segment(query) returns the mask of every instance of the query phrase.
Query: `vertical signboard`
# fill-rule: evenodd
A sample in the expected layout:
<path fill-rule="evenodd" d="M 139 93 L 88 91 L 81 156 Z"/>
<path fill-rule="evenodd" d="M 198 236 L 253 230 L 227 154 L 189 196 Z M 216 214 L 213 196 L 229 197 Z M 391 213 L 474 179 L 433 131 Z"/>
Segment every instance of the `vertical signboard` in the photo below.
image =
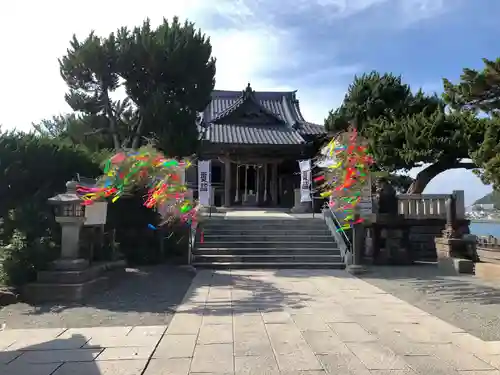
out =
<path fill-rule="evenodd" d="M 303 160 L 299 162 L 299 166 L 301 175 L 300 190 L 300 202 L 312 202 L 311 193 L 311 160 Z"/>
<path fill-rule="evenodd" d="M 209 160 L 198 161 L 198 181 L 199 201 L 200 205 L 205 206 L 210 206 L 211 202 L 210 201 L 211 179 L 211 171 L 210 173 L 211 165 L 211 161 Z"/>

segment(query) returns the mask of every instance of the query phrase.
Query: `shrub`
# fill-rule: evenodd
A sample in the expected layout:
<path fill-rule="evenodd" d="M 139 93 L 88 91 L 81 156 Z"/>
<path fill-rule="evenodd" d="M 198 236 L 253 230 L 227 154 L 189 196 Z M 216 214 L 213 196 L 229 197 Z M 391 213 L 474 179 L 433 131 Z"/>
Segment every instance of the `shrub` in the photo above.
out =
<path fill-rule="evenodd" d="M 45 238 L 40 238 L 30 242 L 22 232 L 15 230 L 8 245 L 0 245 L 0 283 L 9 286 L 18 287 L 30 282 L 35 281 L 37 272 L 40 270 L 45 269 L 48 263 L 56 259 L 60 251 L 57 245 L 49 239 Z"/>
<path fill-rule="evenodd" d="M 0 274 L 0 283 L 17 286 L 29 281 L 33 281 L 37 271 L 46 267 L 48 262 L 56 258 L 59 252 L 60 236 L 60 227 L 55 222 L 53 214 L 47 202 L 48 198 L 65 190 L 65 183 L 79 173 L 88 176 L 95 176 L 99 174 L 98 155 L 91 154 L 83 147 L 59 143 L 55 140 L 17 132 L 0 132 L 0 256 L 3 262 Z"/>

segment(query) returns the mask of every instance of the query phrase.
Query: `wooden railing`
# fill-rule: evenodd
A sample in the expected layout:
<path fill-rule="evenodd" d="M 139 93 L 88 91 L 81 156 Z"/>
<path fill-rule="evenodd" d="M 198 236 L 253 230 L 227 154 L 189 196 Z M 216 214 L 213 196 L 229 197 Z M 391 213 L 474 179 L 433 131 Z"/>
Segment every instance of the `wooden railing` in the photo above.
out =
<path fill-rule="evenodd" d="M 403 215 L 407 218 L 414 219 L 440 218 L 445 219 L 446 217 L 446 202 L 450 195 L 451 194 L 416 194 L 412 195 L 402 194 L 398 196 L 398 204 L 399 214 Z M 456 201 L 456 207 L 457 219 L 465 219 L 465 213 L 464 192 L 460 190 L 452 192 L 454 193 Z"/>

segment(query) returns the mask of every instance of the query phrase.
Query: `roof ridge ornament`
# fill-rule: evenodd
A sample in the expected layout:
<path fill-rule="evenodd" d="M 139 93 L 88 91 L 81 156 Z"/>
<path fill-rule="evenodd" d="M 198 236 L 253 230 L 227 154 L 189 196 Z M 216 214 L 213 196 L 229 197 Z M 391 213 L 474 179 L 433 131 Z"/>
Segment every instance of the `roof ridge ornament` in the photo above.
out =
<path fill-rule="evenodd" d="M 253 95 L 254 91 L 251 87 L 251 85 L 249 81 L 246 88 L 243 92 L 243 95 L 242 95 L 244 99 L 248 98 Z"/>

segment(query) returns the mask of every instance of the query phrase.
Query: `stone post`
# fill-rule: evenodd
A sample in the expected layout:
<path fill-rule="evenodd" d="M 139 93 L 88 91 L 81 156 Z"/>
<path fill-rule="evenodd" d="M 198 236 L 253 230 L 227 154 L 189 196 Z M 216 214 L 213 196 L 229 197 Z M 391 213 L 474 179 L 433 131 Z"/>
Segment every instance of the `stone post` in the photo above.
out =
<path fill-rule="evenodd" d="M 353 237 L 352 252 L 353 250 L 352 264 L 348 265 L 346 269 L 349 273 L 354 274 L 361 274 L 366 272 L 366 268 L 362 264 L 362 259 L 364 251 L 365 241 L 365 229 L 363 223 L 357 223 L 353 225 Z M 360 216 L 357 212 L 353 220 L 358 221 Z"/>
<path fill-rule="evenodd" d="M 296 188 L 295 190 L 294 188 L 294 205 L 291 211 L 295 213 L 307 213 L 312 212 L 312 201 L 306 202 L 301 202 L 301 190 L 300 188 Z"/>
<path fill-rule="evenodd" d="M 467 249 L 467 240 L 461 238 L 457 230 L 457 220 L 456 199 L 455 195 L 450 195 L 446 202 L 446 225 L 441 237 L 435 238 L 435 244 L 437 255 L 439 268 L 448 272 L 459 273 L 473 273 L 473 269 L 474 265 L 472 260 L 466 259 Z"/>
<path fill-rule="evenodd" d="M 462 220 L 465 219 L 465 202 L 464 191 L 462 190 L 453 190 L 453 195 L 455 198 L 456 216 L 458 220 Z"/>
<path fill-rule="evenodd" d="M 61 259 L 77 259 L 79 256 L 79 251 L 80 231 L 85 218 L 75 218 L 57 217 L 56 220 L 61 226 L 62 233 L 61 244 Z"/>
<path fill-rule="evenodd" d="M 450 195 L 446 202 L 446 224 L 442 234 L 443 238 L 458 238 L 457 228 L 456 201 L 454 195 Z"/>

